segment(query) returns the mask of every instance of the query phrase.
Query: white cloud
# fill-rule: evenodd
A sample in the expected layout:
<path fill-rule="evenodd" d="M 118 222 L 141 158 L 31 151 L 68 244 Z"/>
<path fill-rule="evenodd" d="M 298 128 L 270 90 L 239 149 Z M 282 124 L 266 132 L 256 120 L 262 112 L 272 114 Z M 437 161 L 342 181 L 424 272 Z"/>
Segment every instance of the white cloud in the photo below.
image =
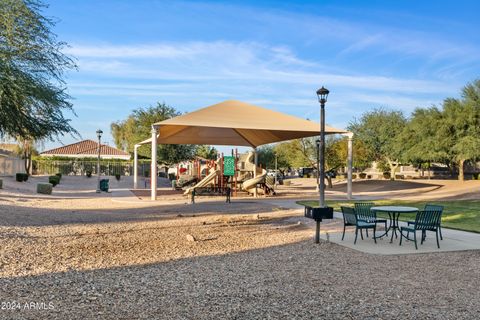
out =
<path fill-rule="evenodd" d="M 97 47 L 91 46 L 74 46 L 72 52 L 84 53 L 79 58 L 80 72 L 86 72 L 92 75 L 111 76 L 119 79 L 136 81 L 143 80 L 179 82 L 202 83 L 218 84 L 222 87 L 227 86 L 227 82 L 273 86 L 279 85 L 308 86 L 315 87 L 322 83 L 332 86 L 377 91 L 385 91 L 410 94 L 417 93 L 447 94 L 452 86 L 448 82 L 356 74 L 347 74 L 326 72 L 322 66 L 298 57 L 288 47 L 272 47 L 255 43 L 215 42 L 211 43 L 195 43 L 163 44 L 148 46 L 124 46 L 106 45 Z M 136 87 L 140 92 L 146 89 Z M 92 91 L 103 92 L 98 88 Z M 180 55 L 174 57 L 175 52 Z"/>

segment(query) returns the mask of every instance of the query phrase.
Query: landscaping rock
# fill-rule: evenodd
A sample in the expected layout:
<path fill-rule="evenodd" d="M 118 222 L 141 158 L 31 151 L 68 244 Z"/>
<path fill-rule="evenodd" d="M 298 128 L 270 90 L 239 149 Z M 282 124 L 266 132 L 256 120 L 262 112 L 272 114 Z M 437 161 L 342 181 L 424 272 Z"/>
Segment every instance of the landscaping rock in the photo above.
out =
<path fill-rule="evenodd" d="M 188 234 L 186 237 L 187 241 L 191 242 L 195 242 L 196 240 L 196 238 L 192 235 Z"/>

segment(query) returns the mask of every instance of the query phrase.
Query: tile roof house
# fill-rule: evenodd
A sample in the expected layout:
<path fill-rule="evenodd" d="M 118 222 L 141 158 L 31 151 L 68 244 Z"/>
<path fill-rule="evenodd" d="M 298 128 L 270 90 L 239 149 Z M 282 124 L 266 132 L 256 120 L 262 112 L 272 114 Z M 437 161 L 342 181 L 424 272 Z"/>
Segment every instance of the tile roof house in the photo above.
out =
<path fill-rule="evenodd" d="M 63 157 L 80 158 L 89 157 L 96 158 L 98 154 L 98 142 L 91 140 L 84 140 L 79 142 L 71 144 L 61 147 L 45 151 L 39 154 L 43 157 L 49 157 L 56 156 Z M 100 153 L 102 159 L 117 159 L 130 160 L 130 154 L 121 150 L 115 148 L 101 143 L 101 148 Z"/>
<path fill-rule="evenodd" d="M 10 156 L 14 155 L 16 150 L 18 147 L 18 145 L 14 143 L 0 143 L 0 154 L 6 156 Z"/>

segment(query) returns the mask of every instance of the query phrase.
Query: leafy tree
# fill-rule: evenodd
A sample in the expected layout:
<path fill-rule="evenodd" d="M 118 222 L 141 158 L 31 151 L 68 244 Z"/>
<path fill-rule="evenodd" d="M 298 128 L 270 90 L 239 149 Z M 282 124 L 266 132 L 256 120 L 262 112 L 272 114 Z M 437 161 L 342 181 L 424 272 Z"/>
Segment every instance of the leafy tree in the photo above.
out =
<path fill-rule="evenodd" d="M 291 167 L 290 164 L 286 159 L 283 154 L 277 152 L 275 145 L 269 144 L 271 145 L 265 145 L 257 148 L 258 158 L 258 163 L 264 167 L 262 168 L 275 169 L 275 158 L 277 161 L 277 168 L 283 175 L 287 169 Z"/>
<path fill-rule="evenodd" d="M 195 155 L 203 158 L 211 160 L 215 160 L 217 156 L 218 152 L 219 151 L 215 148 L 208 145 L 200 145 L 199 147 L 198 145 L 195 151 Z"/>
<path fill-rule="evenodd" d="M 0 136 L 17 137 L 24 140 L 52 139 L 53 137 L 67 133 L 77 133 L 64 116 L 64 111 L 73 111 L 69 96 L 65 91 L 64 73 L 68 70 L 76 67 L 72 59 L 61 52 L 66 46 L 65 42 L 58 41 L 56 35 L 50 31 L 56 25 L 52 19 L 42 16 L 42 10 L 45 6 L 40 1 L 32 0 L 1 0 L 0 5 L 0 119 Z"/>
<path fill-rule="evenodd" d="M 399 165 L 402 152 L 398 142 L 398 136 L 403 130 L 407 121 L 401 111 L 389 111 L 382 109 L 377 109 L 366 113 L 358 120 L 351 122 L 348 129 L 353 132 L 357 140 L 361 141 L 364 145 L 367 152 L 366 157 L 371 161 L 386 161 L 390 168 L 392 178 L 395 178 L 395 172 Z"/>
<path fill-rule="evenodd" d="M 15 149 L 15 153 L 22 157 L 24 160 L 25 171 L 29 173 L 31 172 L 32 164 L 32 157 L 37 155 L 39 154 L 35 147 L 35 142 L 31 139 L 24 139 L 20 137 L 16 139 L 19 144 L 16 150 Z"/>
<path fill-rule="evenodd" d="M 277 153 L 278 157 L 283 159 L 287 162 L 289 167 L 297 168 L 302 167 L 316 167 L 315 140 L 314 138 L 306 138 L 302 139 L 297 139 L 284 142 L 278 144 L 274 147 L 274 151 Z"/>
<path fill-rule="evenodd" d="M 459 174 L 457 179 L 464 180 L 464 165 L 467 160 L 475 161 L 480 155 L 480 80 L 477 80 L 465 86 L 462 91 L 462 98 L 458 99 L 448 98 L 444 100 L 441 125 L 438 129 L 438 138 L 441 143 L 442 150 L 446 153 L 449 160 L 457 165 Z"/>
<path fill-rule="evenodd" d="M 432 162 L 445 162 L 447 158 L 447 153 L 444 146 L 442 146 L 443 141 L 439 136 L 439 129 L 442 125 L 442 112 L 436 107 L 429 108 L 416 108 L 408 122 L 399 136 L 397 148 L 402 149 L 401 158 L 403 162 L 416 164 L 428 169 L 428 176 L 430 179 L 430 166 Z"/>
<path fill-rule="evenodd" d="M 111 123 L 111 130 L 114 141 L 117 147 L 128 152 L 133 153 L 134 149 L 134 145 L 151 137 L 151 124 L 159 122 L 182 114 L 164 103 L 157 103 L 157 105 L 152 107 L 135 109 L 125 120 Z M 193 158 L 195 151 L 195 146 L 191 145 L 164 145 L 160 144 L 157 148 L 158 161 L 168 164 L 173 164 L 185 160 Z M 151 154 L 151 145 L 147 144 L 138 149 L 139 156 L 146 158 L 150 158 Z"/>

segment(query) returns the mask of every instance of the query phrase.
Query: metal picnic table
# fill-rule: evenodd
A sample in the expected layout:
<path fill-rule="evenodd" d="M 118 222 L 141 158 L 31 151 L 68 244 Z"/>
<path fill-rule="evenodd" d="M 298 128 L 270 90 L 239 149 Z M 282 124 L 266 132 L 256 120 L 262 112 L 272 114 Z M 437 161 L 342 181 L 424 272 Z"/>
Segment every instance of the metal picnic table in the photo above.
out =
<path fill-rule="evenodd" d="M 387 235 L 390 230 L 392 230 L 392 234 L 390 242 L 392 244 L 394 235 L 397 239 L 397 230 L 399 227 L 398 221 L 401 214 L 410 213 L 415 213 L 419 211 L 419 209 L 415 207 L 401 206 L 375 206 L 369 210 L 376 212 L 383 212 L 388 214 L 390 223 L 387 229 L 384 234 L 374 237 L 376 238 L 380 238 Z"/>

